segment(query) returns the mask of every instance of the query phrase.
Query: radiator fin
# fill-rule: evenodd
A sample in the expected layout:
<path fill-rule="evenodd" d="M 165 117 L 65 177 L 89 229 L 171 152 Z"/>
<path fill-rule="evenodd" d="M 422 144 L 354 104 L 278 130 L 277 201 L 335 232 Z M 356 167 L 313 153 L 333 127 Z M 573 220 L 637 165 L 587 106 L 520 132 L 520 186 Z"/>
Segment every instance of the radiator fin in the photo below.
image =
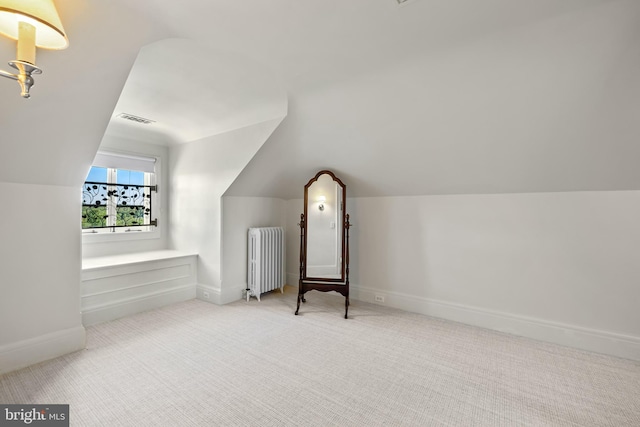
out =
<path fill-rule="evenodd" d="M 256 296 L 260 301 L 260 295 L 279 288 L 283 293 L 284 279 L 284 231 L 282 227 L 262 227 L 258 228 L 250 228 L 248 232 L 248 244 L 247 293 L 246 298 L 248 302 L 251 295 Z"/>

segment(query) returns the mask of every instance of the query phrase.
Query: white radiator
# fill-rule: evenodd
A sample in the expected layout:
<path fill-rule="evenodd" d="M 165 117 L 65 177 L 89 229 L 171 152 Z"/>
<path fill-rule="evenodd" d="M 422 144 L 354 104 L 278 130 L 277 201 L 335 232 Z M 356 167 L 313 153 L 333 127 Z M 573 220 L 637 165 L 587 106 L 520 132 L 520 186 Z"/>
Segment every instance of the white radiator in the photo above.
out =
<path fill-rule="evenodd" d="M 280 227 L 264 227 L 260 228 L 250 228 L 248 232 L 248 254 L 247 287 L 246 298 L 248 302 L 251 295 L 256 296 L 260 302 L 260 294 L 279 288 L 283 293 L 284 279 L 284 230 Z"/>

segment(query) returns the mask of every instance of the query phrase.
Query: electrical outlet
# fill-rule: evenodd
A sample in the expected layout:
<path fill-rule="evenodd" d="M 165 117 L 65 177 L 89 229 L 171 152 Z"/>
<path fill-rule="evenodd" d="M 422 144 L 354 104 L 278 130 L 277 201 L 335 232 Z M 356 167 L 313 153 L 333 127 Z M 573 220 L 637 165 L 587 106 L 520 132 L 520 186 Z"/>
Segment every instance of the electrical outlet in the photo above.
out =
<path fill-rule="evenodd" d="M 376 294 L 375 297 L 375 302 L 384 303 L 385 301 L 385 297 L 382 295 Z"/>
<path fill-rule="evenodd" d="M 203 296 L 205 299 L 209 299 L 210 295 L 209 296 L 209 292 L 205 292 L 207 291 L 203 292 Z"/>

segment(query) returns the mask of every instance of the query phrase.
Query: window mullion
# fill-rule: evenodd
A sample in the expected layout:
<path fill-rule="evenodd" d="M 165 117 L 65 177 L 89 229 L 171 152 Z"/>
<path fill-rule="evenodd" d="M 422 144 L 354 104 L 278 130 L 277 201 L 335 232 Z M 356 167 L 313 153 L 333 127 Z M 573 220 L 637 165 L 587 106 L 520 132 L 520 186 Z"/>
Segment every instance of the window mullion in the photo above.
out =
<path fill-rule="evenodd" d="M 108 168 L 108 172 L 107 181 L 109 181 L 111 194 L 108 198 L 107 205 L 107 216 L 108 214 L 107 226 L 115 226 L 117 221 L 117 203 L 118 199 L 117 188 L 117 169 L 113 168 Z"/>

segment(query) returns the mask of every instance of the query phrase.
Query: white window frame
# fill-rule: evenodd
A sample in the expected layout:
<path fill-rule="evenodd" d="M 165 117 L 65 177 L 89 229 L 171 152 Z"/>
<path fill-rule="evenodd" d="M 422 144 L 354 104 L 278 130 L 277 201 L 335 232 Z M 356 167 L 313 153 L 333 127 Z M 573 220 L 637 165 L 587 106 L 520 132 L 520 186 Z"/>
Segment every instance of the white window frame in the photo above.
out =
<path fill-rule="evenodd" d="M 152 220 L 158 219 L 158 226 L 152 226 L 148 225 L 113 228 L 90 229 L 82 229 L 82 235 L 83 243 L 94 243 L 115 241 L 136 240 L 153 239 L 161 237 L 161 199 L 159 191 L 151 191 L 151 203 L 153 207 Z M 156 156 L 144 156 L 148 159 L 152 158 L 155 159 L 155 171 L 152 173 L 145 173 L 144 177 L 144 185 L 153 185 L 160 190 L 156 185 L 160 179 L 161 163 L 161 159 Z M 129 170 L 134 170 L 126 167 L 107 167 L 107 182 L 117 182 L 116 169 Z M 98 154 L 103 154 L 119 156 L 125 158 L 135 158 L 142 155 L 135 153 L 116 152 L 108 151 L 99 151 Z M 115 214 L 115 205 L 112 203 L 107 203 L 107 214 Z M 92 166 L 104 167 L 106 166 L 93 164 Z"/>

